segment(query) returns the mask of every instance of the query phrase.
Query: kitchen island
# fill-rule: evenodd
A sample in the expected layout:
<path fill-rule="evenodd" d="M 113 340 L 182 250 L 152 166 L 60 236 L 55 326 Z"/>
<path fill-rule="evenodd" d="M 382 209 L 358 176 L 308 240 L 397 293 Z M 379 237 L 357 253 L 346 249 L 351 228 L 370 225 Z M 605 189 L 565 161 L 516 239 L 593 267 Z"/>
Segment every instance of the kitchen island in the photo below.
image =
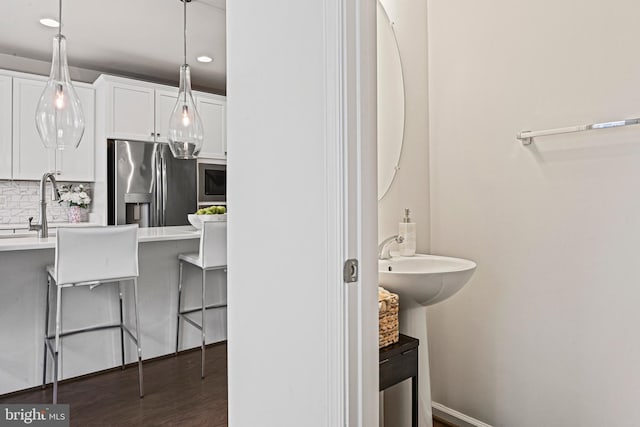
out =
<path fill-rule="evenodd" d="M 42 368 L 46 279 L 45 267 L 54 263 L 55 237 L 40 239 L 34 236 L 0 239 L 0 395 L 39 385 L 42 380 Z M 143 360 L 173 353 L 175 349 L 178 270 L 177 254 L 198 251 L 200 232 L 191 226 L 139 228 L 139 304 L 142 350 Z M 114 329 L 64 337 L 61 355 L 61 380 L 114 367 L 120 365 L 120 334 L 118 329 Z M 92 289 L 88 287 L 64 289 L 62 293 L 63 310 L 62 327 L 67 330 L 103 323 L 118 323 L 117 285 L 105 284 Z M 198 307 L 200 296 L 200 275 L 198 270 L 185 266 L 183 290 L 184 307 Z M 226 340 L 226 308 L 207 311 L 207 343 Z M 207 275 L 207 304 L 226 302 L 226 272 L 216 271 Z M 199 331 L 189 327 L 182 327 L 180 349 L 199 347 Z M 133 313 L 131 286 L 123 286 L 125 292 L 125 323 L 132 325 Z M 127 363 L 135 361 L 135 350 L 131 341 L 125 338 L 126 358 Z"/>

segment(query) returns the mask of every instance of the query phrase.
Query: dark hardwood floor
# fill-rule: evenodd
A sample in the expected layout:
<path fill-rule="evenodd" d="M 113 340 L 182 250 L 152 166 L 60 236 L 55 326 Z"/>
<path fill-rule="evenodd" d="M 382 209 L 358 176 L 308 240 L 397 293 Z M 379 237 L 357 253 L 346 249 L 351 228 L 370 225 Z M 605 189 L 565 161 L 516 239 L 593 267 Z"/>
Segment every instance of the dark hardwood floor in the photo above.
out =
<path fill-rule="evenodd" d="M 206 379 L 200 379 L 200 350 L 182 353 L 178 356 L 144 362 L 145 398 L 138 398 L 138 379 L 136 365 L 127 367 L 124 371 L 119 369 L 59 384 L 58 402 L 70 404 L 70 413 L 71 426 L 194 426 L 227 427 L 227 370 L 226 343 L 209 346 L 206 351 Z M 33 390 L 0 397 L 0 403 L 51 403 L 52 389 L 49 385 L 45 390 Z"/>
<path fill-rule="evenodd" d="M 119 369 L 67 381 L 59 384 L 58 402 L 70 404 L 72 427 L 99 426 L 127 427 L 132 426 L 188 426 L 227 427 L 227 347 L 225 342 L 207 347 L 206 353 L 206 376 L 203 381 L 200 377 L 200 351 L 196 350 L 181 353 L 177 356 L 148 361 L 144 363 L 145 398 L 138 398 L 138 381 L 136 365 L 132 365 L 123 371 Z M 51 403 L 52 389 L 50 384 L 45 390 L 38 389 L 1 396 L 0 403 Z M 454 425 L 434 419 L 433 427 L 451 427 Z"/>
<path fill-rule="evenodd" d="M 434 416 L 433 421 L 433 427 L 457 427 L 456 425 L 449 422 L 445 420 L 440 419 Z"/>

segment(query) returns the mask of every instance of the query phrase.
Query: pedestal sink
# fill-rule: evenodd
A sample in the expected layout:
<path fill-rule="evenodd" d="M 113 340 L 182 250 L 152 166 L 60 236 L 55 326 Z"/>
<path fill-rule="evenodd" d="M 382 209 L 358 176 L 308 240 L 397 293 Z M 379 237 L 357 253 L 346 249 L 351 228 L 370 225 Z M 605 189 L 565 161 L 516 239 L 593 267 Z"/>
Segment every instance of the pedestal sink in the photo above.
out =
<path fill-rule="evenodd" d="M 385 260 L 379 260 L 379 284 L 389 290 L 399 295 L 401 300 L 409 298 L 421 305 L 426 306 L 438 303 L 452 296 L 464 286 L 473 274 L 476 268 L 476 263 L 465 259 L 432 255 L 417 254 L 411 257 L 395 257 Z"/>
<path fill-rule="evenodd" d="M 400 332 L 420 339 L 419 356 L 419 427 L 432 427 L 432 417 L 428 346 L 426 307 L 445 300 L 459 291 L 468 281 L 476 269 L 476 263 L 469 260 L 450 257 L 417 254 L 411 257 L 403 257 L 399 256 L 384 260 L 379 260 L 379 285 L 400 295 Z M 392 425 L 410 425 L 409 411 L 403 405 L 411 401 L 411 389 L 403 385 L 387 394 L 386 390 L 384 400 L 388 400 L 389 405 L 384 405 L 388 418 L 393 421 Z"/>

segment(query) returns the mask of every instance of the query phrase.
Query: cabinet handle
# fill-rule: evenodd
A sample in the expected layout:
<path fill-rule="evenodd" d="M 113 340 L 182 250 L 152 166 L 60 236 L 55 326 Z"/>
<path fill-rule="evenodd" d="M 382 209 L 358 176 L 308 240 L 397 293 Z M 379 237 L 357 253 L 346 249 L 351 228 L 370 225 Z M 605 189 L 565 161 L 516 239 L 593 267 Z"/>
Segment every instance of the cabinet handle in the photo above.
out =
<path fill-rule="evenodd" d="M 156 133 L 156 136 L 159 137 L 160 137 L 160 133 Z"/>
<path fill-rule="evenodd" d="M 152 138 L 154 136 L 154 132 L 151 132 L 150 135 Z"/>

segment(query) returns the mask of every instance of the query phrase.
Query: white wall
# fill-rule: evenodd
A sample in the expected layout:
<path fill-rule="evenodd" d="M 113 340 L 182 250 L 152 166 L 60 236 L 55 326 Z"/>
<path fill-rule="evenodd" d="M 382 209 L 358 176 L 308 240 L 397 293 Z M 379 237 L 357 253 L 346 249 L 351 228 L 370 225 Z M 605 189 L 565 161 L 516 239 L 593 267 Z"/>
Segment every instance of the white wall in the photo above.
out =
<path fill-rule="evenodd" d="M 637 22 L 640 3 L 630 0 L 563 2 L 548 0 L 517 2 L 506 0 L 483 2 L 429 0 L 429 69 L 432 218 L 432 251 L 477 260 L 478 270 L 464 290 L 446 302 L 429 308 L 429 332 L 433 399 L 438 402 L 496 426 L 637 426 L 640 415 L 637 399 L 640 392 L 640 341 L 638 337 L 640 289 L 640 192 L 640 127 L 541 138 L 532 146 L 524 147 L 514 139 L 516 132 L 635 117 L 640 113 L 640 59 L 635 49 L 640 32 Z"/>
<path fill-rule="evenodd" d="M 417 227 L 417 253 L 430 253 L 430 232 L 429 189 L 427 184 L 429 175 L 428 128 L 427 30 L 427 1 L 381 0 L 383 5 L 394 25 L 402 62 L 405 88 L 405 129 L 403 150 L 398 173 L 388 193 L 378 204 L 378 242 L 398 232 L 398 223 L 402 220 L 405 207 L 411 209 L 411 216 Z M 410 306 L 410 301 L 401 301 L 400 326 L 401 332 L 415 337 L 422 337 L 420 351 L 420 418 L 421 427 L 430 423 L 431 410 L 429 401 L 427 344 L 423 337 L 426 337 L 424 308 Z M 384 424 L 389 427 L 411 426 L 411 385 L 409 380 L 384 392 Z"/>
<path fill-rule="evenodd" d="M 378 204 L 378 240 L 381 241 L 387 237 L 398 234 L 398 224 L 404 216 L 404 208 L 410 208 L 412 220 L 417 223 L 417 252 L 429 253 L 429 198 L 428 187 L 424 185 L 428 178 L 428 144 L 427 49 L 427 1 L 421 0 L 408 2 L 396 0 L 383 0 L 381 1 L 394 25 L 402 62 L 405 87 L 405 110 L 406 118 L 403 150 L 398 173 L 388 193 Z"/>
<path fill-rule="evenodd" d="M 69 67 L 70 75 L 73 81 L 92 83 L 102 74 L 115 75 L 174 86 L 178 84 L 178 80 L 169 80 L 152 76 L 140 74 L 120 72 L 116 72 L 112 69 L 108 70 L 96 70 L 78 67 L 71 65 Z M 51 65 L 50 61 L 43 61 L 4 53 L 0 53 L 0 69 L 3 69 L 46 76 L 50 75 Z M 225 88 L 213 88 L 200 85 L 197 76 L 192 76 L 192 81 L 193 89 L 225 95 Z"/>
<path fill-rule="evenodd" d="M 51 68 L 51 63 L 47 61 L 43 61 L 2 53 L 0 53 L 0 68 L 9 70 L 44 75 L 49 75 Z M 74 81 L 78 81 L 92 83 L 101 74 L 99 71 L 93 70 L 70 66 L 69 68 L 71 77 Z"/>

